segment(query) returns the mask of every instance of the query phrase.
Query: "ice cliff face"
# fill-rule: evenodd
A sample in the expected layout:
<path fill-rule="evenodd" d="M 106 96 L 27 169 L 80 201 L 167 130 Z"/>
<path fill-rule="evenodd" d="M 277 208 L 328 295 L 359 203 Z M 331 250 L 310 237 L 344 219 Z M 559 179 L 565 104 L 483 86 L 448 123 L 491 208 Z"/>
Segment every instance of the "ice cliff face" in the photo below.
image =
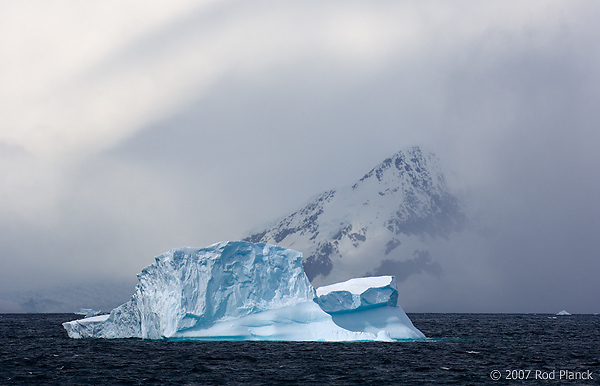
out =
<path fill-rule="evenodd" d="M 155 263 L 147 267 L 138 275 L 139 283 L 130 301 L 116 308 L 108 315 L 99 316 L 63 323 L 70 337 L 77 338 L 118 338 L 238 340 L 326 340 L 339 341 L 392 339 L 383 329 L 365 331 L 358 329 L 345 329 L 334 323 L 332 317 L 321 309 L 315 301 L 317 294 L 305 275 L 301 262 L 302 256 L 299 252 L 271 245 L 242 242 L 222 242 L 202 249 L 178 248 L 157 257 Z M 423 337 L 411 324 L 404 335 L 393 339 L 414 339 Z"/>
<path fill-rule="evenodd" d="M 303 252 L 305 272 L 314 284 L 323 284 L 346 279 L 347 272 L 359 272 L 384 275 L 392 273 L 388 268 L 397 266 L 398 262 L 409 261 L 414 271 L 436 273 L 440 267 L 432 259 L 427 248 L 428 241 L 439 237 L 444 238 L 464 227 L 465 218 L 458 199 L 448 191 L 437 157 L 432 153 L 423 151 L 418 147 L 412 147 L 396 154 L 375 167 L 351 186 L 322 193 L 304 207 L 284 218 L 271 227 L 247 237 L 247 241 L 271 243 Z M 411 272 L 397 272 L 400 277 Z"/>
<path fill-rule="evenodd" d="M 103 337 L 138 337 L 154 339 L 173 336 L 177 332 L 201 325 L 207 326 L 225 318 L 239 318 L 250 314 L 309 301 L 315 297 L 315 291 L 302 270 L 301 253 L 269 245 L 258 245 L 241 242 L 222 242 L 203 249 L 177 248 L 156 257 L 156 262 L 146 268 L 138 275 L 139 283 L 130 301 L 113 310 L 104 326 L 96 326 L 101 330 L 94 333 Z"/>

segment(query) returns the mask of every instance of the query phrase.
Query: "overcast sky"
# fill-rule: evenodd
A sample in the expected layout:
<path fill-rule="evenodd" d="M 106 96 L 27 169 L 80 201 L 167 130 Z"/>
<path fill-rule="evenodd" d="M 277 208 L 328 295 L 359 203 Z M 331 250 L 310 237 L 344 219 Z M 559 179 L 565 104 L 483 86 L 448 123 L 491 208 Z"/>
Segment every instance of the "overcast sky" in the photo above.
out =
<path fill-rule="evenodd" d="M 481 242 L 471 248 L 470 241 L 454 242 L 448 255 L 460 260 L 461 251 L 478 250 L 477 255 L 455 265 L 466 268 L 463 291 L 426 311 L 556 312 L 563 308 L 573 312 L 599 312 L 600 275 L 600 48 L 599 1 L 277 1 L 26 1 L 1 1 L 0 10 L 0 293 L 87 280 L 132 278 L 158 254 L 181 245 L 205 246 L 221 240 L 238 239 L 259 225 L 290 212 L 321 191 L 350 184 L 382 160 L 409 145 L 424 145 L 438 154 L 453 190 L 467 198 Z M 425 299 L 428 288 L 418 288 Z"/>

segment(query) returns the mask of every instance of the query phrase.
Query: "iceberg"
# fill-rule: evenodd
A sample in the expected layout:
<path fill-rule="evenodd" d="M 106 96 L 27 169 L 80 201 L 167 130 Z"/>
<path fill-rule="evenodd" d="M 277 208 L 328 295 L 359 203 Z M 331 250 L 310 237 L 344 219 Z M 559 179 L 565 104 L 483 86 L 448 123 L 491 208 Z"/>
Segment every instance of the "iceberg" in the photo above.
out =
<path fill-rule="evenodd" d="M 556 315 L 561 316 L 568 316 L 572 314 L 570 313 L 565 310 L 561 310 L 561 311 L 556 314 Z"/>
<path fill-rule="evenodd" d="M 74 313 L 77 315 L 85 315 L 85 317 L 92 317 L 101 314 L 101 311 L 96 311 L 90 308 L 81 308 L 80 311 Z"/>
<path fill-rule="evenodd" d="M 350 331 L 371 333 L 377 335 L 384 335 L 394 340 L 411 339 L 424 339 L 422 332 L 416 329 L 402 308 L 397 305 L 398 295 L 396 280 L 394 276 L 377 276 L 351 279 L 345 282 L 319 287 L 316 291 L 318 297 L 316 300 L 323 310 L 331 315 L 335 324 Z"/>
<path fill-rule="evenodd" d="M 329 313 L 333 313 L 362 310 L 370 308 L 389 305 L 390 306 L 396 306 L 398 297 L 395 276 L 379 276 L 375 277 L 356 278 L 340 283 L 332 284 L 327 286 L 319 287 L 316 291 L 318 297 L 317 302 L 323 310 Z"/>
<path fill-rule="evenodd" d="M 70 338 L 129 338 L 183 340 L 236 340 L 317 341 L 355 341 L 413 339 L 424 338 L 423 334 L 415 328 L 400 307 L 386 305 L 396 302 L 395 279 L 382 279 L 390 282 L 372 291 L 365 289 L 365 302 L 371 302 L 363 307 L 354 308 L 352 312 L 360 316 L 361 323 L 336 322 L 336 316 L 324 311 L 316 291 L 307 278 L 302 265 L 302 253 L 268 244 L 237 241 L 225 241 L 200 249 L 187 247 L 177 248 L 156 257 L 155 262 L 138 273 L 138 284 L 130 301 L 112 310 L 110 314 L 90 317 L 63 323 Z M 387 304 L 370 310 L 370 305 L 382 305 Z M 387 302 L 383 300 L 388 292 Z"/>

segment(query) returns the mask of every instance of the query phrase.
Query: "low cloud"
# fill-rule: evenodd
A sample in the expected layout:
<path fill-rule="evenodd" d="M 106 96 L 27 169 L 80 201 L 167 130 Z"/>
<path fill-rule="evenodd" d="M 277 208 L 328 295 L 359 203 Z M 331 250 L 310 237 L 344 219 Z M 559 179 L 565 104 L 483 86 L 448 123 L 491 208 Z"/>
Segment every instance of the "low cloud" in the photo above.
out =
<path fill-rule="evenodd" d="M 447 3 L 299 3 L 185 2 L 163 7 L 144 7 L 132 2 L 102 2 L 91 7 L 57 1 L 41 2 L 34 7 L 7 4 L 0 13 L 0 101 L 5 111 L 0 118 L 0 291 L 92 277 L 133 276 L 157 255 L 179 245 L 203 246 L 225 239 L 242 238 L 247 231 L 303 205 L 313 194 L 353 182 L 367 170 L 407 145 L 424 144 L 439 155 L 451 188 L 467 197 L 471 212 L 488 231 L 476 254 L 432 251 L 437 260 L 417 254 L 404 261 L 386 260 L 376 272 L 395 271 L 405 285 L 417 278 L 436 280 L 441 287 L 448 277 L 473 279 L 456 299 L 446 299 L 447 307 L 495 303 L 500 310 L 596 312 L 598 239 L 600 183 L 597 176 L 600 113 L 593 102 L 600 99 L 599 50 L 598 4 L 588 2 L 534 1 L 496 4 L 483 2 Z M 470 286 L 477 286 L 477 304 L 466 300 Z M 494 286 L 476 280 L 493 272 Z M 468 252 L 470 244 L 451 247 Z"/>
<path fill-rule="evenodd" d="M 374 270 L 373 275 L 394 275 L 398 283 L 405 281 L 412 275 L 418 275 L 424 273 L 439 277 L 443 274 L 443 271 L 441 265 L 433 260 L 430 255 L 429 251 L 425 250 L 415 250 L 413 254 L 413 258 L 401 261 L 388 259 L 382 261 L 380 266 Z M 370 276 L 371 272 L 366 275 Z"/>

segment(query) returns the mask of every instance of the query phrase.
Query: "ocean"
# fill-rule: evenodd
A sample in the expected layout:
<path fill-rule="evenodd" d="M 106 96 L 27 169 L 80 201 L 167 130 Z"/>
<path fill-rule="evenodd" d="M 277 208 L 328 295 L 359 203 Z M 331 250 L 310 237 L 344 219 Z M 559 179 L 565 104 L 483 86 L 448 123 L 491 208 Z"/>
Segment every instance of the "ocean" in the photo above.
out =
<path fill-rule="evenodd" d="M 559 316 L 543 314 L 408 314 L 412 321 L 429 339 L 423 341 L 334 343 L 330 342 L 175 342 L 132 339 L 106 340 L 75 340 L 68 337 L 61 323 L 78 317 L 71 314 L 0 314 L 0 385 L 407 385 L 596 385 L 600 384 L 600 315 Z"/>

